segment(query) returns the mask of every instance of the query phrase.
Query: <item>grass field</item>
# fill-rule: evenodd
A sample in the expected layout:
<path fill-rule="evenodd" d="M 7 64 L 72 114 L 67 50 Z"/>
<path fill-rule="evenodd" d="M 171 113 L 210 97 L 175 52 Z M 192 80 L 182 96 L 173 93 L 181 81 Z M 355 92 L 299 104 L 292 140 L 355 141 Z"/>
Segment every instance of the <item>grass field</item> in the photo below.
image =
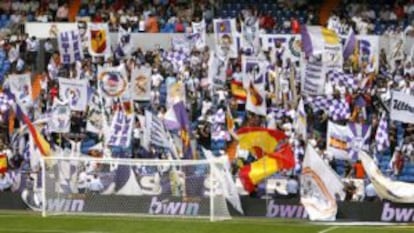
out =
<path fill-rule="evenodd" d="M 43 218 L 38 214 L 23 212 L 0 212 L 0 233 L 52 233 L 139 233 L 143 232 L 148 233 L 202 233 L 267 233 L 383 233 L 397 233 L 414 232 L 414 225 L 374 225 L 362 224 L 350 226 L 348 225 L 336 225 L 320 223 L 314 223 L 302 221 L 278 219 L 264 219 L 240 218 L 217 222 L 212 222 L 202 219 L 163 218 L 122 217 L 118 216 L 111 217 L 107 216 L 54 216 Z"/>

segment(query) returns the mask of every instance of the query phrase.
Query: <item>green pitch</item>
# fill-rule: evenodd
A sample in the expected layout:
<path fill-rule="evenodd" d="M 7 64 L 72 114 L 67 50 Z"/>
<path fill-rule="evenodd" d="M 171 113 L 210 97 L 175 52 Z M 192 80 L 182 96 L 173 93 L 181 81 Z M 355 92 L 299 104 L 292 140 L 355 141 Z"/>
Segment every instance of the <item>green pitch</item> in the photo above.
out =
<path fill-rule="evenodd" d="M 414 225 L 384 226 L 370 226 L 364 225 L 360 226 L 328 225 L 321 223 L 313 223 L 301 221 L 278 219 L 264 219 L 240 218 L 218 222 L 212 222 L 202 219 L 163 218 L 122 217 L 118 216 L 111 217 L 107 216 L 54 216 L 43 218 L 38 213 L 16 212 L 4 212 L 0 214 L 0 233 L 92 233 L 179 233 L 266 233 L 371 233 L 414 232 Z"/>

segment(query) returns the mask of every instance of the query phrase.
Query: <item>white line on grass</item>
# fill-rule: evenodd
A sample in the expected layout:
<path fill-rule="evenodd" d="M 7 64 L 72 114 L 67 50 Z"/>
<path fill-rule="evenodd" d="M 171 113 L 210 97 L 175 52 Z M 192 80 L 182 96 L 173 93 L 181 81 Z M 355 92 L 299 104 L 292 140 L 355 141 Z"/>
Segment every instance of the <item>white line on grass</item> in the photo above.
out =
<path fill-rule="evenodd" d="M 338 228 L 337 226 L 333 226 L 328 228 L 318 232 L 319 233 L 325 233 L 329 232 Z"/>
<path fill-rule="evenodd" d="M 0 232 L 13 232 L 17 233 L 22 232 L 22 233 L 26 232 L 37 233 L 103 233 L 105 232 L 97 231 L 85 231 L 67 230 L 43 230 L 25 229 L 11 229 L 9 228 L 5 229 L 1 229 L 0 227 Z"/>

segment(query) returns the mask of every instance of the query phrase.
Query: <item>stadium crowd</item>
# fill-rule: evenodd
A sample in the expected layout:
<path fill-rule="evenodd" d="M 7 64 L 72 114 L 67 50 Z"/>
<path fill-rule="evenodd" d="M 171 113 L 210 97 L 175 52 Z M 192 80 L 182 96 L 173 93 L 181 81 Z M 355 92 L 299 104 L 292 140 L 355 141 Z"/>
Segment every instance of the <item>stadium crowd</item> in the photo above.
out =
<path fill-rule="evenodd" d="M 59 95 L 58 77 L 88 80 L 90 89 L 97 90 L 97 66 L 115 66 L 123 64 L 129 72 L 136 66 L 147 66 L 151 68 L 151 102 L 134 102 L 136 117 L 131 148 L 112 148 L 112 155 L 118 157 L 147 158 L 163 158 L 167 156 L 162 148 L 153 147 L 148 151 L 141 146 L 143 132 L 138 116 L 143 114 L 145 110 L 150 110 L 162 120 L 167 112 L 166 88 L 172 83 L 183 82 L 186 90 L 186 105 L 191 123 L 191 135 L 196 141 L 198 152 L 202 158 L 201 146 L 219 155 L 226 153 L 233 140 L 225 121 L 220 116 L 229 108 L 236 121 L 236 129 L 245 126 L 258 126 L 283 130 L 289 137 L 289 141 L 294 148 L 296 168 L 274 175 L 294 178 L 301 173 L 301 162 L 305 153 L 306 142 L 295 131 L 294 123 L 297 111 L 292 102 L 292 90 L 283 89 L 283 98 L 276 103 L 269 94 L 267 100 L 268 108 L 281 109 L 282 115 L 275 116 L 275 111 L 264 117 L 245 111 L 245 102 L 235 99 L 230 86 L 232 80 L 242 81 L 241 62 L 242 50 L 236 59 L 230 59 L 226 71 L 226 85 L 212 92 L 210 87 L 206 82 L 209 65 L 210 48 L 191 51 L 190 58 L 177 69 L 162 55 L 167 48 L 158 48 L 151 50 L 135 49 L 129 58 L 123 59 L 113 56 L 106 59 L 95 59 L 86 54 L 84 59 L 72 65 L 62 65 L 55 42 L 49 39 L 41 43 L 36 37 L 24 33 L 24 22 L 69 22 L 69 3 L 55 0 L 31 1 L 10 1 L 1 2 L 0 26 L 3 37 L 1 50 L 11 67 L 3 74 L 32 72 L 33 78 L 40 79 L 41 94 L 40 99 L 27 108 L 32 121 L 48 112 Z M 139 33 L 178 33 L 191 32 L 191 23 L 205 19 L 207 32 L 213 32 L 213 19 L 219 17 L 236 17 L 239 30 L 242 21 L 250 16 L 259 19 L 261 33 L 284 33 L 299 34 L 301 24 L 319 25 L 319 5 L 303 1 L 259 1 L 255 4 L 251 1 L 210 1 L 206 0 L 186 1 L 175 0 L 133 1 L 128 2 L 109 0 L 85 1 L 81 4 L 77 17 L 88 18 L 93 22 L 107 22 L 111 31 L 117 31 L 119 27 Z M 391 90 L 398 90 L 414 96 L 414 68 L 411 54 L 405 54 L 391 62 L 381 50 L 378 75 L 367 63 L 352 62 L 352 57 L 344 63 L 344 69 L 354 74 L 362 85 L 356 90 L 349 90 L 336 86 L 331 86 L 334 96 L 344 96 L 350 107 L 350 117 L 338 121 L 365 123 L 372 126 L 369 138 L 369 146 L 381 168 L 395 179 L 414 182 L 414 173 L 402 177 L 403 169 L 414 164 L 414 125 L 388 120 L 389 147 L 378 152 L 376 136 L 382 113 L 387 111 L 385 105 L 389 103 Z M 384 7 L 368 1 L 361 2 L 349 0 L 342 3 L 340 8 L 335 10 L 329 18 L 326 26 L 342 35 L 346 35 L 351 28 L 359 35 L 398 35 L 409 29 L 414 15 L 414 1 L 384 1 Z M 343 177 L 362 179 L 366 178 L 359 160 L 343 161 L 326 152 L 327 122 L 334 119 L 324 111 L 317 111 L 309 104 L 305 104 L 308 122 L 308 143 L 313 144 L 327 163 Z M 43 132 L 50 143 L 65 150 L 100 157 L 104 152 L 101 146 L 95 147 L 101 140 L 101 135 L 86 131 L 87 111 L 79 112 L 72 112 L 70 133 L 61 134 Z M 8 133 L 8 122 L 3 118 L 0 149 L 7 154 L 9 169 L 30 169 L 29 156 L 22 145 L 27 139 L 14 143 Z M 268 65 L 276 66 L 282 83 L 289 83 L 289 77 L 294 67 L 289 60 L 272 62 L 272 52 L 262 52 Z M 0 177 L 0 191 L 11 187 L 10 176 L 6 173 Z M 253 157 L 247 156 L 234 161 L 234 172 Z M 41 50 L 45 52 L 43 69 L 39 71 L 36 61 Z M 296 181 L 289 181 L 288 189 L 291 194 L 298 191 Z M 295 78 L 299 80 L 300 72 L 296 69 Z M 299 92 L 300 86 L 298 81 L 295 86 Z M 16 121 L 15 130 L 21 126 Z"/>

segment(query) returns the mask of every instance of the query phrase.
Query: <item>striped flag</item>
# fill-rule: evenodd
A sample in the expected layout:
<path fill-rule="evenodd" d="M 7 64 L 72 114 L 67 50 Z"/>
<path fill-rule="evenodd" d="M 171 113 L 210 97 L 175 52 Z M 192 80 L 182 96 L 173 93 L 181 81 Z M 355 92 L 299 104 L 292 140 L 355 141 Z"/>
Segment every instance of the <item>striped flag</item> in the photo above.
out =
<path fill-rule="evenodd" d="M 144 139 L 145 142 L 146 140 L 148 145 L 146 147 L 148 148 L 149 144 L 151 144 L 165 149 L 169 151 L 175 160 L 176 159 L 178 158 L 177 151 L 172 141 L 171 135 L 169 133 L 167 129 L 166 129 L 162 120 L 149 111 L 145 111 L 145 118 L 144 137 L 147 137 L 147 140 Z"/>
<path fill-rule="evenodd" d="M 145 116 L 146 128 L 150 133 L 149 132 L 150 143 L 157 146 L 165 148 L 168 147 L 169 142 L 168 144 L 167 132 L 162 121 L 156 116 L 149 111 L 145 111 Z"/>
<path fill-rule="evenodd" d="M 383 151 L 390 147 L 390 142 L 388 132 L 388 124 L 386 116 L 386 114 L 384 113 L 381 118 L 376 132 L 375 138 L 376 144 L 377 142 L 376 147 L 378 151 Z"/>

